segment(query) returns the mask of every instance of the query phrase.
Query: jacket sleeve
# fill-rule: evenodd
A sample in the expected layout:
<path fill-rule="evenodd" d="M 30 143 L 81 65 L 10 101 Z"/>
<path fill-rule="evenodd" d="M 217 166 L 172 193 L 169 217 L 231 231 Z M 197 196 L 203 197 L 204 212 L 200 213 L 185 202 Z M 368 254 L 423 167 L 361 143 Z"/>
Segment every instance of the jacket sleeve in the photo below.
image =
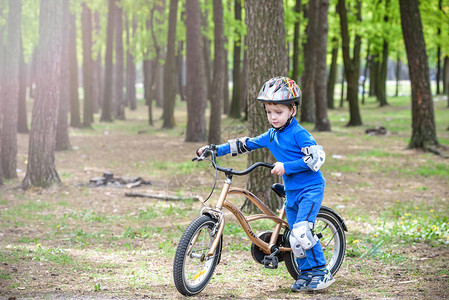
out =
<path fill-rule="evenodd" d="M 256 137 L 250 138 L 247 141 L 247 146 L 251 151 L 257 149 L 261 148 L 265 148 L 268 146 L 269 136 L 269 131 L 266 132 Z M 229 142 L 224 144 L 218 145 L 217 156 L 222 156 L 226 155 L 230 153 L 230 147 Z"/>

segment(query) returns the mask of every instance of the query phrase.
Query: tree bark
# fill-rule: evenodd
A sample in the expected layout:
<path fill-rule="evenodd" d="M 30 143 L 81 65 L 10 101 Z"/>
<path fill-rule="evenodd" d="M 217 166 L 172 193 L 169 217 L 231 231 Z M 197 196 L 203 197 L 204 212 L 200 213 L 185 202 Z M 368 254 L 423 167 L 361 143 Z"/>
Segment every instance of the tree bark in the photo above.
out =
<path fill-rule="evenodd" d="M 383 44 L 382 61 L 379 66 L 380 67 L 378 71 L 379 71 L 377 78 L 377 92 L 376 94 L 378 102 L 381 107 L 388 105 L 386 91 L 387 70 L 388 54 L 388 43 L 385 38 Z"/>
<path fill-rule="evenodd" d="M 61 83 L 61 89 L 59 101 L 59 107 L 56 137 L 56 141 L 55 150 L 58 151 L 66 150 L 71 148 L 68 130 L 68 117 L 70 93 L 69 57 L 69 35 L 68 35 L 70 23 L 69 24 L 70 4 L 70 0 L 63 0 L 63 15 L 61 31 L 62 40 L 61 47 L 61 66 L 60 64 L 61 73 L 60 77 Z"/>
<path fill-rule="evenodd" d="M 435 151 L 435 147 L 439 146 L 436 133 L 434 118 L 434 110 L 430 85 L 428 61 L 423 33 L 418 0 L 399 0 L 400 8 L 401 22 L 405 45 L 407 54 L 412 92 L 412 136 L 408 148 L 417 148 L 429 151 Z"/>
<path fill-rule="evenodd" d="M 187 114 L 188 116 L 185 142 L 201 142 L 206 140 L 205 112 L 206 102 L 205 78 L 202 51 L 201 27 L 200 20 L 200 9 L 198 0 L 186 0 L 186 55 L 187 77 Z"/>
<path fill-rule="evenodd" d="M 123 11 L 121 7 L 120 1 L 116 0 L 115 5 L 115 18 L 114 22 L 115 28 L 115 55 L 114 82 L 114 98 L 113 102 L 115 103 L 115 114 L 117 119 L 124 120 L 125 118 L 125 99 L 123 94 L 124 80 L 123 76 L 124 74 L 124 60 L 123 37 Z"/>
<path fill-rule="evenodd" d="M 95 47 L 96 45 L 101 43 L 101 40 L 99 39 L 100 33 L 100 19 L 99 12 L 95 12 L 94 15 L 94 27 L 93 25 L 95 35 L 97 38 L 94 43 L 94 48 L 100 48 L 94 55 L 92 62 L 92 73 L 93 79 L 92 77 L 93 83 L 92 92 L 93 114 L 98 113 L 102 104 L 102 99 L 103 83 L 102 76 L 103 72 L 102 65 L 102 52 L 100 47 Z"/>
<path fill-rule="evenodd" d="M 136 94 L 136 65 L 134 61 L 134 58 L 131 52 L 131 38 L 135 35 L 137 24 L 136 20 L 132 16 L 131 18 L 127 17 L 127 24 L 126 28 L 127 34 L 127 56 L 126 65 L 127 69 L 126 74 L 127 74 L 126 79 L 126 104 L 129 105 L 129 108 L 134 111 L 137 107 Z M 132 28 L 132 33 L 130 32 Z M 131 19 L 131 22 L 128 21 Z"/>
<path fill-rule="evenodd" d="M 299 82 L 299 75 L 300 43 L 300 20 L 299 16 L 301 12 L 301 0 L 296 0 L 295 2 L 295 6 L 294 10 L 297 15 L 296 18 L 297 18 L 294 24 L 294 29 L 293 50 L 292 72 L 292 77 L 291 77 L 294 81 Z"/>
<path fill-rule="evenodd" d="M 207 35 L 206 34 L 202 34 L 203 46 L 204 68 L 205 68 L 206 90 L 207 99 L 211 101 L 211 89 L 212 81 L 211 58 L 211 41 Z M 201 14 L 202 32 L 208 32 L 208 10 L 206 6 L 203 13 Z"/>
<path fill-rule="evenodd" d="M 447 99 L 448 105 L 447 105 L 449 108 L 449 55 L 446 55 L 444 60 L 443 77 L 444 90 L 443 93 L 447 93 Z"/>
<path fill-rule="evenodd" d="M 263 106 L 256 100 L 258 93 L 264 82 L 273 77 L 279 75 L 287 74 L 287 67 L 284 63 L 285 61 L 279 58 L 286 56 L 284 20 L 284 11 L 282 1 L 261 0 L 245 0 L 248 47 L 248 61 L 249 65 L 248 76 L 249 87 L 248 90 L 248 98 L 252 100 L 248 102 L 248 120 L 249 136 L 255 136 L 261 134 L 266 131 L 268 126 Z M 280 178 L 272 175 L 268 169 L 263 169 L 249 174 L 247 178 L 247 188 L 256 195 L 273 210 L 279 208 L 282 204 L 281 200 L 270 194 L 270 186 Z M 248 165 L 258 161 L 273 162 L 272 154 L 266 149 L 260 149 L 249 154 Z M 248 200 L 245 204 L 245 208 L 255 210 Z"/>
<path fill-rule="evenodd" d="M 102 112 L 100 120 L 106 122 L 113 122 L 112 115 L 112 72 L 113 68 L 112 61 L 113 46 L 114 28 L 114 12 L 115 0 L 109 0 L 108 11 L 107 30 L 106 47 L 105 62 L 104 85 L 104 94 Z"/>
<path fill-rule="evenodd" d="M 31 131 L 30 134 L 27 172 L 22 184 L 22 188 L 26 189 L 32 186 L 47 187 L 54 183 L 59 183 L 60 179 L 55 167 L 55 158 L 54 153 L 55 147 L 56 125 L 58 117 L 58 112 L 60 88 L 61 41 L 62 13 L 62 2 L 59 0 L 49 0 L 40 2 L 39 33 L 39 51 L 37 59 L 37 68 L 40 74 L 37 79 L 36 99 L 33 107 Z"/>
<path fill-rule="evenodd" d="M 224 86 L 224 74 L 225 70 L 224 66 L 225 60 L 224 30 L 223 9 L 222 0 L 213 0 L 214 28 L 214 34 L 215 38 L 214 43 L 214 63 L 213 72 L 211 104 L 210 124 L 208 142 L 214 144 L 221 144 L 221 121 Z"/>
<path fill-rule="evenodd" d="M 79 100 L 78 88 L 79 84 L 78 77 L 78 65 L 77 61 L 76 44 L 76 20 L 74 14 L 70 13 L 69 20 L 70 18 L 69 41 L 69 61 L 70 99 L 70 126 L 77 128 L 81 127 L 80 115 Z"/>
<path fill-rule="evenodd" d="M 84 93 L 83 110 L 83 127 L 90 127 L 93 120 L 93 113 L 92 94 L 93 90 L 92 53 L 92 15 L 90 10 L 88 7 L 86 2 L 82 2 L 82 14 L 81 19 L 82 19 L 83 45 L 83 89 Z"/>
<path fill-rule="evenodd" d="M 327 70 L 326 66 L 327 50 L 328 24 L 328 18 L 329 0 L 320 0 L 318 10 L 317 31 L 318 37 L 317 43 L 315 80 L 314 84 L 315 92 L 315 104 L 316 111 L 315 126 L 315 130 L 320 131 L 331 131 L 331 127 L 327 113 Z"/>
<path fill-rule="evenodd" d="M 236 118 L 240 118 L 241 114 L 240 108 L 241 94 L 241 42 L 240 31 L 236 29 L 235 33 L 236 37 L 234 41 L 234 47 L 233 64 L 232 77 L 233 84 L 231 105 L 229 113 L 229 117 Z M 242 7 L 241 4 L 241 0 L 234 0 L 235 23 L 240 23 L 242 19 L 241 16 Z"/>
<path fill-rule="evenodd" d="M 27 69 L 27 65 L 24 60 L 23 46 L 21 42 L 20 56 L 19 77 L 19 86 L 18 109 L 18 118 L 17 131 L 20 133 L 29 133 L 27 117 L 26 94 L 28 73 Z"/>
<path fill-rule="evenodd" d="M 230 99 L 229 90 L 229 75 L 228 62 L 227 55 L 228 57 L 228 52 L 225 48 L 225 67 L 224 65 L 225 71 L 225 80 L 223 96 L 223 114 L 228 114 L 230 109 L 230 104 L 229 97 Z M 226 42 L 226 36 L 225 38 L 225 44 Z"/>
<path fill-rule="evenodd" d="M 337 78 L 337 72 L 338 66 L 337 62 L 338 56 L 339 51 L 338 38 L 334 37 L 332 40 L 332 45 L 331 63 L 328 77 L 327 90 L 327 108 L 331 109 L 335 109 L 334 100 L 335 86 Z"/>
<path fill-rule="evenodd" d="M 178 92 L 180 96 L 181 101 L 185 101 L 186 99 L 185 93 L 184 90 L 184 71 L 184 59 L 182 53 L 184 45 L 184 41 L 178 41 L 177 57 L 176 58 L 177 64 L 176 68 L 177 74 L 177 86 Z"/>
<path fill-rule="evenodd" d="M 401 61 L 399 57 L 399 52 L 398 55 L 396 63 L 396 83 L 395 96 L 398 97 L 399 95 L 399 85 L 400 79 L 401 65 Z"/>
<path fill-rule="evenodd" d="M 174 112 L 176 96 L 176 90 L 173 85 L 176 81 L 176 69 L 175 52 L 176 34 L 177 18 L 178 0 L 170 0 L 169 23 L 167 43 L 167 50 L 165 63 L 164 70 L 164 92 L 163 115 L 163 128 L 173 128 L 175 124 Z"/>
<path fill-rule="evenodd" d="M 359 109 L 358 98 L 358 84 L 360 69 L 360 58 L 361 38 L 357 33 L 354 39 L 353 58 L 350 57 L 350 41 L 346 8 L 345 0 L 338 0 L 337 11 L 340 16 L 340 20 L 342 41 L 342 48 L 345 72 L 347 84 L 347 98 L 349 105 L 350 119 L 347 126 L 357 126 L 362 125 L 362 122 Z M 357 19 L 361 22 L 361 4 L 360 0 L 356 0 L 356 9 Z"/>
<path fill-rule="evenodd" d="M 21 30 L 22 8 L 22 0 L 9 0 L 9 10 L 7 20 L 7 37 L 5 50 L 4 73 L 2 88 L 3 108 L 3 126 L 1 158 L 1 166 L 4 178 L 17 178 L 16 168 L 17 164 L 17 130 L 18 114 L 19 82 L 20 44 Z"/>
<path fill-rule="evenodd" d="M 318 25 L 318 21 L 319 1 L 309 1 L 308 16 L 308 22 L 306 30 L 307 37 L 307 41 L 304 48 L 304 72 L 302 78 L 302 92 L 303 92 L 301 108 L 301 121 L 306 122 L 315 123 L 315 78 L 317 58 L 316 56 L 318 41 L 317 29 Z"/>

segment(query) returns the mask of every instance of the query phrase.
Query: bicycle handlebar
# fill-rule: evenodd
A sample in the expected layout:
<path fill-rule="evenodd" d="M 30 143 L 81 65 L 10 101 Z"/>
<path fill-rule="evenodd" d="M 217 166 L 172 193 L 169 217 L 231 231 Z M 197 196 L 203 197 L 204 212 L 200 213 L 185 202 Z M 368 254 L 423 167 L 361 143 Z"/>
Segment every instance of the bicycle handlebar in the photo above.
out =
<path fill-rule="evenodd" d="M 196 160 L 200 161 L 204 160 L 207 156 L 212 156 L 211 162 L 217 170 L 223 172 L 227 174 L 238 175 L 238 176 L 245 175 L 251 172 L 255 169 L 259 167 L 265 167 L 271 169 L 275 166 L 275 165 L 264 162 L 257 162 L 252 165 L 245 170 L 241 171 L 236 171 L 231 168 L 225 168 L 221 167 L 216 164 L 216 155 L 214 149 L 206 148 L 208 149 L 205 149 L 201 156 L 196 157 L 192 159 L 192 161 L 196 161 Z"/>

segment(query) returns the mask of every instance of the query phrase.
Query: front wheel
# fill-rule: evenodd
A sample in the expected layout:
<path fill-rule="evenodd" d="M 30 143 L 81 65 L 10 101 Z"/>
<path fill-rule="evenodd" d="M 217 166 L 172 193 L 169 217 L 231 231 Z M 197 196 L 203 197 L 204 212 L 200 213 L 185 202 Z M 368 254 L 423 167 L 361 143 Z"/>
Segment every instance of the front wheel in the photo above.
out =
<path fill-rule="evenodd" d="M 346 247 L 345 226 L 342 219 L 332 210 L 326 207 L 322 207 L 318 213 L 313 231 L 320 237 L 320 241 L 327 263 L 327 267 L 332 274 L 335 275 L 339 269 L 344 259 Z M 284 253 L 284 259 L 288 270 L 291 276 L 296 280 L 299 274 L 299 272 L 296 260 L 292 251 Z"/>
<path fill-rule="evenodd" d="M 203 215 L 194 220 L 186 229 L 181 238 L 175 256 L 173 270 L 174 282 L 177 289 L 182 295 L 191 296 L 200 293 L 207 285 L 218 263 L 222 245 L 222 237 L 213 255 L 209 257 L 206 256 L 214 240 L 213 231 L 217 221 L 209 216 Z"/>

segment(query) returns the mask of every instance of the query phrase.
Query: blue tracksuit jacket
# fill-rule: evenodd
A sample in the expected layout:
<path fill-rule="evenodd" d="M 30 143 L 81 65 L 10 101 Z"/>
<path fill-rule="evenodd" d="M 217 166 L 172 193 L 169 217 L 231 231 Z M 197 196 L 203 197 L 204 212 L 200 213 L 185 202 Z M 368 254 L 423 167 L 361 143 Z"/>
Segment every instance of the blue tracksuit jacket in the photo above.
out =
<path fill-rule="evenodd" d="M 273 128 L 258 136 L 247 140 L 247 146 L 251 151 L 260 148 L 268 148 L 278 162 L 282 162 L 286 173 L 282 176 L 286 192 L 286 201 L 285 205 L 288 223 L 291 229 L 295 223 L 306 220 L 314 223 L 323 199 L 325 180 L 320 170 L 317 172 L 312 171 L 303 160 L 304 153 L 301 152 L 301 148 L 317 144 L 311 134 L 300 125 L 294 117 L 291 122 L 283 131 L 278 131 Z M 306 251 L 307 257 L 302 259 L 298 259 L 298 264 L 299 270 L 307 270 L 318 267 L 323 267 L 326 263 L 319 241 L 312 249 Z M 230 145 L 227 143 L 218 146 L 217 156 L 222 156 L 230 153 Z"/>

